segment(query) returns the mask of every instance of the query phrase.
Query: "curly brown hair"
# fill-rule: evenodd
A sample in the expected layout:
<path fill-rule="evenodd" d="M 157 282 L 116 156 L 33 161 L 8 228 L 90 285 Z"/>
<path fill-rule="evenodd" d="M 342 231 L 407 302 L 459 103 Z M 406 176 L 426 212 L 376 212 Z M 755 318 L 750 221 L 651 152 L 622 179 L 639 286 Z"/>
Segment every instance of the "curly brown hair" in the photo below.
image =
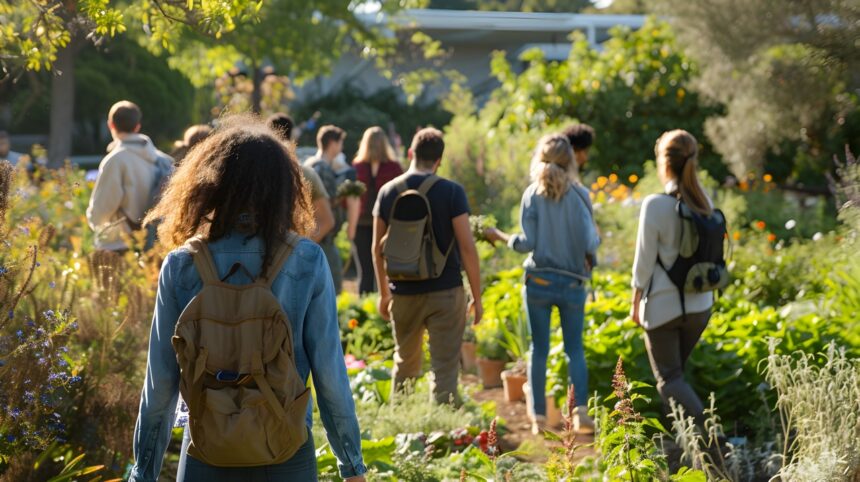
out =
<path fill-rule="evenodd" d="M 199 235 L 210 242 L 223 237 L 233 230 L 262 237 L 266 247 L 263 263 L 263 271 L 271 261 L 272 250 L 268 248 L 285 238 L 291 230 L 303 236 L 309 232 L 314 222 L 310 195 L 291 147 L 279 141 L 274 133 L 255 117 L 242 115 L 223 119 L 220 126 L 207 138 L 192 148 L 171 178 L 158 203 L 146 216 L 144 223 L 158 222 L 158 235 L 162 243 L 172 248 L 184 244 L 189 238 Z"/>

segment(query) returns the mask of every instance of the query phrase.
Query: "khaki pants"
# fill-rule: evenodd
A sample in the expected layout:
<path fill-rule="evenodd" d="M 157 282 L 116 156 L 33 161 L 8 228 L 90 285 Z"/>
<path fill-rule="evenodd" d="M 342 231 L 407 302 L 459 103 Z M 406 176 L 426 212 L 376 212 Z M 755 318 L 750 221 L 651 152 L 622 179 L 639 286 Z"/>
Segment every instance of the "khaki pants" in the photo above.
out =
<path fill-rule="evenodd" d="M 463 287 L 417 295 L 394 295 L 391 308 L 391 313 L 395 340 L 394 391 L 400 390 L 405 381 L 420 376 L 423 358 L 423 338 L 424 330 L 428 330 L 432 372 L 431 385 L 433 397 L 439 403 L 453 403 L 459 406 L 458 380 L 460 353 L 466 318 L 466 302 Z"/>

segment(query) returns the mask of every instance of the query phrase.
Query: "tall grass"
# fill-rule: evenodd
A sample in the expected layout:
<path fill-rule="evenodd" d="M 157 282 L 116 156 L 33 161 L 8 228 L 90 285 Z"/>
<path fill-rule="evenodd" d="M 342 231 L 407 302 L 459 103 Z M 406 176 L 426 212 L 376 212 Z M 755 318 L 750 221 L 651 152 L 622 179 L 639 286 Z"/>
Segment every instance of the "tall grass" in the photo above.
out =
<path fill-rule="evenodd" d="M 784 439 L 788 441 L 785 447 L 784 456 L 786 462 L 778 474 L 783 480 L 832 480 L 855 481 L 860 480 L 860 359 L 849 359 L 844 350 L 831 345 L 825 354 L 810 354 L 799 352 L 791 356 L 774 354 L 777 342 L 773 339 L 770 344 L 771 355 L 766 359 L 765 372 L 767 381 L 778 393 L 777 407 L 782 423 Z"/>

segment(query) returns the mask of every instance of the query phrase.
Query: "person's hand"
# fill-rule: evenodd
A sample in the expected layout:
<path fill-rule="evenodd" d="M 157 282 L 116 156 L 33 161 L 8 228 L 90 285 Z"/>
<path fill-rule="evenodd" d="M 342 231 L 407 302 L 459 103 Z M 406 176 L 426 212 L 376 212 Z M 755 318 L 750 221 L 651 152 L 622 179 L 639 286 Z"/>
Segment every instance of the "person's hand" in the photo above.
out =
<path fill-rule="evenodd" d="M 641 327 L 640 310 L 639 303 L 633 302 L 631 308 L 630 316 L 632 320 L 636 325 Z"/>
<path fill-rule="evenodd" d="M 493 244 L 499 241 L 503 241 L 503 238 L 500 233 L 499 229 L 492 227 L 490 227 L 485 229 L 483 233 L 486 239 Z"/>
<path fill-rule="evenodd" d="M 383 319 L 383 320 L 390 321 L 390 307 L 392 300 L 392 294 L 386 294 L 380 295 L 377 306 L 379 314 Z"/>
<path fill-rule="evenodd" d="M 360 475 L 358 476 L 350 477 L 345 479 L 344 478 L 345 482 L 366 482 L 365 476 L 364 475 Z"/>
<path fill-rule="evenodd" d="M 476 301 L 475 299 L 471 300 L 468 307 L 468 313 L 472 315 L 473 319 L 473 325 L 479 324 L 483 316 L 483 309 L 482 302 L 479 297 Z"/>

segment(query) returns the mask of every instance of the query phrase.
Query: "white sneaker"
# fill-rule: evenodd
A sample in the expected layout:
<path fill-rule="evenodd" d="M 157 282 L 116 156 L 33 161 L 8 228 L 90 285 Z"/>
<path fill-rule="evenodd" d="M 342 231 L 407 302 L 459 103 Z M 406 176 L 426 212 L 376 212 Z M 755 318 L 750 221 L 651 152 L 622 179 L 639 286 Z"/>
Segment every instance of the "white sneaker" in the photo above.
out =
<path fill-rule="evenodd" d="M 534 415 L 530 417 L 532 423 L 531 430 L 534 435 L 541 435 L 547 430 L 546 417 L 542 415 Z"/>
<path fill-rule="evenodd" d="M 573 417 L 573 428 L 576 433 L 589 434 L 594 433 L 595 424 L 593 419 L 588 414 L 588 410 L 587 406 L 576 406 Z"/>

